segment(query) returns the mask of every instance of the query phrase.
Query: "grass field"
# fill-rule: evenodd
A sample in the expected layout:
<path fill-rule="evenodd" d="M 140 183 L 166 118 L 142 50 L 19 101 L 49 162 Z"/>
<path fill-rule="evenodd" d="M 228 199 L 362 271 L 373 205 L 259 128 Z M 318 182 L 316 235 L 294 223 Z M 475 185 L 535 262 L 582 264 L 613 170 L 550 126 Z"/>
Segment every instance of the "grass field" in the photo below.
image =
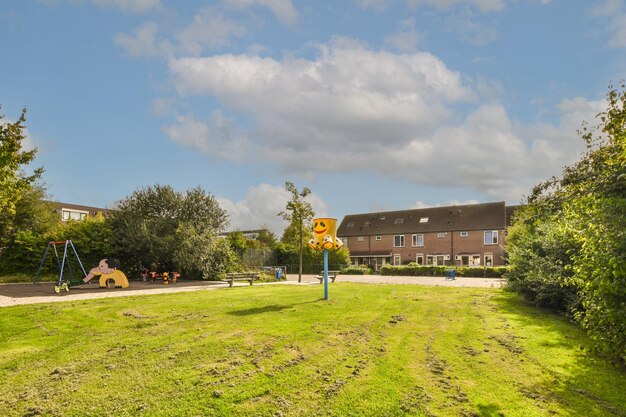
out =
<path fill-rule="evenodd" d="M 524 305 L 517 297 L 501 290 L 337 283 L 330 286 L 331 301 L 321 300 L 322 286 L 260 286 L 196 292 L 0 308 L 0 416 L 404 416 L 626 416 L 626 375 L 587 352 L 584 334 L 564 320 Z"/>

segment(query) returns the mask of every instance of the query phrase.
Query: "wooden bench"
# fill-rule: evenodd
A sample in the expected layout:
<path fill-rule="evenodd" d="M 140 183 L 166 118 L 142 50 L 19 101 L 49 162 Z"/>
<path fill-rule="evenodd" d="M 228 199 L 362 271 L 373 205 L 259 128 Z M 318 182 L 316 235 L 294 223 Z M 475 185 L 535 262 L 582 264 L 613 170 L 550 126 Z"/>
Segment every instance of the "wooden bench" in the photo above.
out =
<path fill-rule="evenodd" d="M 340 271 L 335 270 L 331 271 L 329 269 L 328 274 L 328 278 L 332 281 L 330 282 L 334 283 L 336 278 Z M 324 271 L 321 271 L 319 275 L 314 275 L 314 278 L 317 278 L 320 282 L 320 284 L 322 284 L 324 279 Z"/>
<path fill-rule="evenodd" d="M 229 284 L 229 287 L 233 287 L 234 281 L 246 281 L 253 285 L 254 280 L 259 278 L 259 272 L 236 272 L 234 273 L 228 273 L 226 280 Z"/>

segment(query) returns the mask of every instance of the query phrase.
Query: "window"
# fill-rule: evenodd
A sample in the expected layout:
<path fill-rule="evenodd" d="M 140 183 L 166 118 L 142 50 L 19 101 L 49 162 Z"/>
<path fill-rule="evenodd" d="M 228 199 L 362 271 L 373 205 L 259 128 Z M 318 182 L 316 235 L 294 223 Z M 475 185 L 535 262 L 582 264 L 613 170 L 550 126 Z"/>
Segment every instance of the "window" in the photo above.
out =
<path fill-rule="evenodd" d="M 405 245 L 405 236 L 403 235 L 394 235 L 394 247 L 404 247 Z"/>
<path fill-rule="evenodd" d="M 380 220 L 383 221 L 387 220 L 386 219 L 386 217 L 384 216 L 380 216 Z"/>
<path fill-rule="evenodd" d="M 440 239 L 446 238 L 445 237 L 446 233 L 444 232 L 438 232 L 437 234 L 437 238 Z"/>
<path fill-rule="evenodd" d="M 422 217 L 421 219 L 420 217 L 419 223 L 428 223 L 429 219 L 428 217 Z"/>
<path fill-rule="evenodd" d="M 394 257 L 394 265 L 399 266 L 397 265 L 401 265 L 401 255 L 397 254 L 395 254 Z"/>
<path fill-rule="evenodd" d="M 371 226 L 371 222 L 370 221 L 367 221 L 364 223 L 364 227 L 369 227 Z"/>
<path fill-rule="evenodd" d="M 464 238 L 469 236 L 469 233 L 467 231 L 463 231 L 461 232 L 460 233 L 460 237 Z"/>
<path fill-rule="evenodd" d="M 470 266 L 480 266 L 480 255 L 472 255 L 470 261 Z"/>
<path fill-rule="evenodd" d="M 380 235 L 376 235 L 375 239 L 376 241 L 380 241 L 382 240 L 382 236 Z"/>
<path fill-rule="evenodd" d="M 69 220 L 70 218 L 70 211 L 64 210 L 62 212 L 62 219 L 65 220 Z"/>
<path fill-rule="evenodd" d="M 424 246 L 424 235 L 422 234 L 413 234 L 412 237 L 412 246 L 415 247 L 420 247 Z"/>
<path fill-rule="evenodd" d="M 424 265 L 424 258 L 423 254 L 417 254 L 416 257 L 416 263 L 419 265 Z"/>
<path fill-rule="evenodd" d="M 355 222 L 353 221 L 350 222 L 349 221 L 346 227 L 351 228 L 355 226 Z"/>
<path fill-rule="evenodd" d="M 401 218 L 399 219 L 395 219 L 394 224 L 403 224 L 404 220 L 405 219 Z"/>
<path fill-rule="evenodd" d="M 357 239 L 357 241 L 362 242 L 364 241 L 364 237 L 362 236 L 358 236 Z"/>
<path fill-rule="evenodd" d="M 486 253 L 484 254 L 485 266 L 489 267 L 493 266 L 493 254 L 491 253 Z"/>
<path fill-rule="evenodd" d="M 428 266 L 432 266 L 434 263 L 434 257 L 431 255 L 427 255 L 427 264 Z"/>
<path fill-rule="evenodd" d="M 498 244 L 498 233 L 497 229 L 492 231 L 485 231 L 484 234 L 484 244 L 487 245 L 493 245 Z"/>

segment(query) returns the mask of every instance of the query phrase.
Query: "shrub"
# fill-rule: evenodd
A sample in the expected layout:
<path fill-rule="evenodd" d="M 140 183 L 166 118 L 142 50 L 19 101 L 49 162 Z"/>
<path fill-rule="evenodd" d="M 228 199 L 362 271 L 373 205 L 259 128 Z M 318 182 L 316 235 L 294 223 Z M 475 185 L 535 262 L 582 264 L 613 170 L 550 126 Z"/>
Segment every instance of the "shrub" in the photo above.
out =
<path fill-rule="evenodd" d="M 373 273 L 373 269 L 368 266 L 362 265 L 360 266 L 350 266 L 342 269 L 340 273 L 344 275 L 370 275 Z"/>
<path fill-rule="evenodd" d="M 450 269 L 456 269 L 456 276 L 467 277 L 479 277 L 498 278 L 503 276 L 509 268 L 504 266 L 498 267 L 484 267 L 480 268 L 474 267 L 459 267 L 437 266 L 425 266 L 412 263 L 411 264 L 399 266 L 386 265 L 381 268 L 381 275 L 385 275 L 390 276 L 394 275 L 403 276 L 445 276 L 446 271 Z"/>

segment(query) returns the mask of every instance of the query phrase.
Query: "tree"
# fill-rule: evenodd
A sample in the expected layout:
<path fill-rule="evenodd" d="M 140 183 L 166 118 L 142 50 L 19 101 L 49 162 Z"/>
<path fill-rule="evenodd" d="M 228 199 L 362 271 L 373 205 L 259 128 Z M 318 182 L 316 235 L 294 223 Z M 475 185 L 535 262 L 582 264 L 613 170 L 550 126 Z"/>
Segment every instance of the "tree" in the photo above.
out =
<path fill-rule="evenodd" d="M 581 133 L 588 150 L 578 162 L 565 168 L 561 178 L 554 178 L 536 187 L 509 234 L 507 242 L 511 271 L 509 275 L 510 287 L 534 301 L 551 300 L 548 305 L 556 300 L 559 307 L 565 307 L 595 342 L 597 350 L 607 354 L 617 361 L 626 364 L 626 316 L 624 307 L 626 303 L 626 84 L 622 82 L 620 92 L 611 85 L 607 95 L 608 109 L 598 115 L 599 124 L 590 128 L 584 123 Z"/>
<path fill-rule="evenodd" d="M 19 203 L 29 191 L 37 179 L 41 177 L 44 168 L 36 168 L 31 175 L 24 174 L 22 168 L 34 160 L 37 148 L 27 151 L 23 150 L 23 143 L 26 138 L 24 131 L 26 119 L 26 109 L 23 109 L 19 120 L 14 123 L 0 123 L 0 129 L 0 253 L 7 246 L 16 232 L 15 223 L 16 210 Z M 0 122 L 5 118 L 0 114 Z"/>
<path fill-rule="evenodd" d="M 302 271 L 303 249 L 304 247 L 303 236 L 311 229 L 307 227 L 314 216 L 314 212 L 309 202 L 304 199 L 312 192 L 309 188 L 305 187 L 300 192 L 292 182 L 285 182 L 285 189 L 291 193 L 291 199 L 287 202 L 285 211 L 281 211 L 278 215 L 290 222 L 287 230 L 296 230 L 298 238 L 296 243 L 299 250 L 299 275 L 298 282 L 301 282 Z"/>
<path fill-rule="evenodd" d="M 228 216 L 212 195 L 197 187 L 183 193 L 175 191 L 171 186 L 156 185 L 138 190 L 119 202 L 111 218 L 114 242 L 119 256 L 134 268 L 148 267 L 154 270 L 166 271 L 179 270 L 188 274 L 207 276 L 210 271 L 206 270 L 212 249 L 215 245 L 209 243 L 218 238 L 218 233 L 223 231 L 228 225 Z M 188 263 L 182 262 L 181 248 L 186 248 L 188 254 L 191 246 L 200 258 L 197 263 Z"/>

